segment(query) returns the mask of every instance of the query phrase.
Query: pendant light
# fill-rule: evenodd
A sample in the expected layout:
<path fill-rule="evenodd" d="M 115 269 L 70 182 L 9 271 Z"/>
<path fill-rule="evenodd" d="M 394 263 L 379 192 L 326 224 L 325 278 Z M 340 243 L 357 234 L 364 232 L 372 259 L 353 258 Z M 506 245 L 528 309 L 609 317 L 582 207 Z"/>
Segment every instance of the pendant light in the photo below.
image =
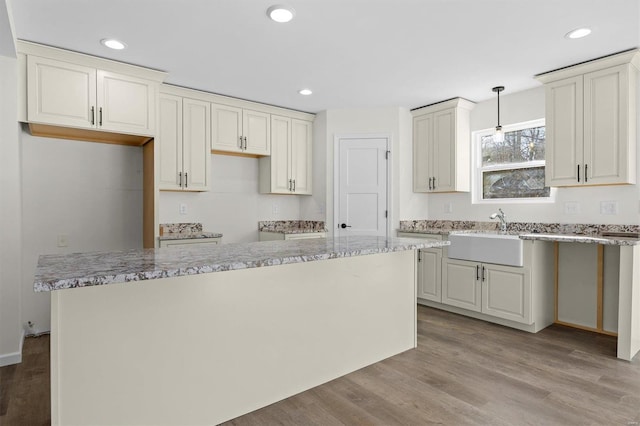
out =
<path fill-rule="evenodd" d="M 500 105 L 499 98 L 500 92 L 504 90 L 504 86 L 498 86 L 493 88 L 492 87 L 492 91 L 497 93 L 497 125 L 495 129 L 495 133 L 493 137 L 494 142 L 504 142 L 504 133 L 500 124 Z"/>

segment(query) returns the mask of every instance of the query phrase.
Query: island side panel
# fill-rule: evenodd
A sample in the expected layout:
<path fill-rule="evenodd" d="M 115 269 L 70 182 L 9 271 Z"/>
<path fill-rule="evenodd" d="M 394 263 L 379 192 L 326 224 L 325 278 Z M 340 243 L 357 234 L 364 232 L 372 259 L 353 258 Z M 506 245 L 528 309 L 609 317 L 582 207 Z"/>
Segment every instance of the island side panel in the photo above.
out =
<path fill-rule="evenodd" d="M 629 361 L 640 351 L 640 246 L 636 245 L 620 247 L 619 301 L 618 314 L 618 332 L 617 357 Z"/>
<path fill-rule="evenodd" d="M 52 424 L 216 424 L 262 407 L 414 347 L 416 343 L 416 299 L 415 250 L 405 251 L 137 282 L 54 291 L 52 295 L 52 402 Z"/>

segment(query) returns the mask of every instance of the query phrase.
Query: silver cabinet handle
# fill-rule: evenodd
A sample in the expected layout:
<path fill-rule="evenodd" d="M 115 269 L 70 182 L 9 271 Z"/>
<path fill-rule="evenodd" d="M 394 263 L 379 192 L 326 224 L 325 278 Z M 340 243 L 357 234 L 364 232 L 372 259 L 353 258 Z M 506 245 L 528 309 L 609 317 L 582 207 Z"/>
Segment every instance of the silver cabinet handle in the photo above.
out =
<path fill-rule="evenodd" d="M 293 192 L 297 191 L 296 190 L 296 181 L 297 180 L 293 179 Z"/>
<path fill-rule="evenodd" d="M 239 147 L 242 151 L 243 147 L 243 137 L 241 136 L 239 136 Z"/>
<path fill-rule="evenodd" d="M 244 140 L 244 150 L 247 150 L 247 138 L 245 135 Z"/>
<path fill-rule="evenodd" d="M 179 172 L 179 186 L 182 187 L 182 172 Z"/>
<path fill-rule="evenodd" d="M 431 189 L 432 191 L 432 179 L 430 176 L 429 181 L 428 187 L 430 191 Z"/>
<path fill-rule="evenodd" d="M 484 266 L 482 266 L 482 281 L 485 281 L 486 280 L 486 276 L 485 271 L 486 271 Z"/>
<path fill-rule="evenodd" d="M 91 124 L 94 125 L 95 125 L 95 108 L 93 105 L 91 108 Z"/>
<path fill-rule="evenodd" d="M 480 266 L 478 264 L 476 267 L 476 280 L 479 281 L 480 279 L 479 274 L 479 270 Z"/>
<path fill-rule="evenodd" d="M 437 189 L 436 188 L 436 179 L 437 178 L 433 177 L 433 190 Z"/>
<path fill-rule="evenodd" d="M 422 258 L 421 260 L 421 254 L 422 252 L 419 248 L 418 250 L 418 262 L 421 262 Z"/>
<path fill-rule="evenodd" d="M 102 126 L 103 122 L 102 117 L 102 112 L 103 108 L 101 106 L 99 109 L 99 126 Z"/>
<path fill-rule="evenodd" d="M 188 174 L 189 173 L 185 172 L 185 188 L 189 187 L 188 186 Z"/>

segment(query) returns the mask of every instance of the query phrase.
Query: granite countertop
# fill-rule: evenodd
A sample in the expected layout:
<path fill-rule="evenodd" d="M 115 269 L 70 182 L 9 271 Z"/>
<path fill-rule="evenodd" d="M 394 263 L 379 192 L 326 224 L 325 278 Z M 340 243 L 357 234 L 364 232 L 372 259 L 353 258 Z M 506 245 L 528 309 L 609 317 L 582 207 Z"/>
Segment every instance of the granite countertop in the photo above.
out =
<path fill-rule="evenodd" d="M 551 233 L 547 234 L 543 233 L 531 233 L 527 234 L 520 234 L 519 237 L 525 240 L 537 240 L 559 242 L 570 242 L 587 243 L 609 245 L 614 245 L 627 246 L 640 244 L 640 238 L 623 236 L 604 236 L 600 234 L 587 235 L 579 234 L 561 234 Z"/>
<path fill-rule="evenodd" d="M 35 275 L 34 290 L 40 292 L 88 286 L 92 286 L 199 274 L 313 261 L 329 259 L 408 250 L 449 245 L 449 241 L 433 241 L 421 239 L 370 237 L 364 236 L 288 241 L 275 241 L 235 244 L 196 246 L 169 250 L 161 249 L 142 249 L 108 252 L 81 253 L 62 255 L 40 255 Z"/>
<path fill-rule="evenodd" d="M 640 231 L 640 225 L 573 224 L 513 222 L 508 222 L 506 234 L 517 235 L 522 239 L 529 240 L 539 240 L 559 242 L 568 242 L 591 243 L 609 245 L 639 245 L 640 241 L 636 234 Z M 408 221 L 401 221 L 398 232 L 408 233 L 448 235 L 454 233 L 480 232 L 484 233 L 501 232 L 497 230 L 498 225 L 497 221 L 489 222 L 430 220 L 412 220 Z M 608 235 L 612 233 L 618 235 Z"/>
<path fill-rule="evenodd" d="M 219 233 L 199 231 L 193 232 L 185 232 L 165 234 L 158 237 L 160 241 L 170 240 L 193 239 L 218 238 L 222 238 L 223 234 Z"/>
<path fill-rule="evenodd" d="M 325 232 L 325 221 L 291 220 L 284 220 L 282 221 L 262 221 L 258 222 L 258 230 L 261 232 L 267 232 L 285 234 L 316 233 Z"/>

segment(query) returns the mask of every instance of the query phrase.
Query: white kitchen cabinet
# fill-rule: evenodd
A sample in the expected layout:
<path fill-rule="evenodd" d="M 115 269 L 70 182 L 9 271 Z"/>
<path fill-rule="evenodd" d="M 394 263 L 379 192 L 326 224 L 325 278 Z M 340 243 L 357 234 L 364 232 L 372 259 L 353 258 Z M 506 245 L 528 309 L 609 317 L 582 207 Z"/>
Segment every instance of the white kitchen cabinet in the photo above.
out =
<path fill-rule="evenodd" d="M 451 259 L 447 258 L 443 261 L 442 282 L 442 303 L 525 324 L 531 324 L 531 274 L 529 268 L 523 267 L 514 267 Z"/>
<path fill-rule="evenodd" d="M 441 302 L 441 290 L 442 282 L 441 278 L 442 262 L 442 248 L 424 248 L 418 250 L 417 291 L 418 303 L 422 299 L 437 302 Z M 428 234 L 404 232 L 398 231 L 398 237 L 415 238 L 420 238 L 441 241 L 443 236 L 439 234 Z"/>
<path fill-rule="evenodd" d="M 638 56 L 636 50 L 537 76 L 539 80 L 545 83 L 546 109 L 546 185 L 551 186 L 603 185 L 614 184 L 634 184 L 636 179 L 636 89 Z"/>
<path fill-rule="evenodd" d="M 462 192 L 469 191 L 470 183 L 470 112 L 475 105 L 470 102 L 460 98 L 421 108 L 413 111 L 413 181 L 414 192 Z"/>
<path fill-rule="evenodd" d="M 294 240 L 313 239 L 326 238 L 326 232 L 310 232 L 290 233 L 280 232 L 260 231 L 259 236 L 259 241 L 266 241 L 289 240 Z"/>
<path fill-rule="evenodd" d="M 218 237 L 206 238 L 184 239 L 159 240 L 159 248 L 174 247 L 181 247 L 197 245 L 200 246 L 213 245 L 217 245 L 221 243 L 221 238 Z"/>
<path fill-rule="evenodd" d="M 27 60 L 27 120 L 32 123 L 36 123 L 137 135 L 154 136 L 155 132 L 156 96 L 157 86 L 156 82 L 133 76 L 104 70 L 54 59 L 28 55 Z"/>
<path fill-rule="evenodd" d="M 210 180 L 209 170 L 210 160 L 210 103 L 192 99 L 161 93 L 159 103 L 159 110 L 160 124 L 157 139 L 159 146 L 159 190 L 205 191 L 209 190 Z"/>
<path fill-rule="evenodd" d="M 428 249 L 420 249 L 418 252 L 418 275 L 417 298 L 422 299 L 431 300 L 437 302 L 441 302 L 441 288 L 442 284 L 441 275 L 442 249 L 434 248 Z"/>
<path fill-rule="evenodd" d="M 213 151 L 260 156 L 270 155 L 271 146 L 270 133 L 270 114 L 237 107 L 213 103 L 211 109 L 212 131 L 213 135 L 211 148 Z"/>
<path fill-rule="evenodd" d="M 313 192 L 311 187 L 312 175 L 312 122 L 283 116 L 271 115 L 271 155 L 260 159 L 259 165 L 260 169 L 260 193 L 309 195 Z"/>

